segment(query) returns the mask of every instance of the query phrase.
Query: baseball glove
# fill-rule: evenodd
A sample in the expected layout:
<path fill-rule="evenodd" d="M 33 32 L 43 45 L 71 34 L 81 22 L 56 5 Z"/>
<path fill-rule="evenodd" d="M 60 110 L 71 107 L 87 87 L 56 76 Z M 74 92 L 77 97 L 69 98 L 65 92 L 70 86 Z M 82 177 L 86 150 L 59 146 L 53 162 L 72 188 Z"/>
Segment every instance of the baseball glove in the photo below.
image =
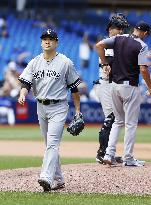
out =
<path fill-rule="evenodd" d="M 67 131 L 74 136 L 80 135 L 79 134 L 84 128 L 84 124 L 85 126 L 82 113 L 77 113 L 79 114 L 76 114 L 71 122 L 67 128 Z"/>

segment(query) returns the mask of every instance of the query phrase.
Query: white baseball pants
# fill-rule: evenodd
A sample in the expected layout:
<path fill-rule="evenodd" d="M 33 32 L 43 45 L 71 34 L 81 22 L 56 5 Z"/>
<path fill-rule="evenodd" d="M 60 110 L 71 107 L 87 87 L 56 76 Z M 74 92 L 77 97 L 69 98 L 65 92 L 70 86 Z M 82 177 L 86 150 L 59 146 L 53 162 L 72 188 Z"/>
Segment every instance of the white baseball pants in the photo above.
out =
<path fill-rule="evenodd" d="M 113 111 L 112 106 L 111 91 L 111 82 L 110 84 L 108 80 L 104 81 L 106 80 L 100 80 L 100 84 L 95 84 L 94 86 L 95 92 L 98 98 L 100 103 L 101 103 L 103 112 L 105 116 L 105 120 L 109 114 L 110 115 Z"/>
<path fill-rule="evenodd" d="M 59 179 L 64 182 L 63 174 L 62 176 L 60 161 L 59 152 L 59 147 L 63 132 L 64 126 L 66 119 L 68 111 L 68 106 L 67 102 L 63 101 L 64 102 L 54 104 L 46 105 L 40 104 L 42 103 L 37 103 L 37 110 L 40 127 L 43 136 L 44 136 L 46 148 L 43 160 L 43 162 L 40 177 L 40 179 L 43 179 L 49 182 L 51 187 L 54 180 L 55 179 Z"/>
<path fill-rule="evenodd" d="M 124 160 L 132 158 L 133 158 L 133 151 L 135 140 L 136 131 L 137 127 L 140 108 L 141 96 L 139 87 L 121 84 L 117 84 L 113 82 L 111 91 L 113 112 L 115 116 L 115 121 L 112 126 L 111 132 L 109 138 L 108 147 L 106 150 L 106 154 L 108 154 L 112 156 L 115 156 L 116 148 L 116 146 L 121 128 L 125 123 L 124 149 L 123 161 Z"/>

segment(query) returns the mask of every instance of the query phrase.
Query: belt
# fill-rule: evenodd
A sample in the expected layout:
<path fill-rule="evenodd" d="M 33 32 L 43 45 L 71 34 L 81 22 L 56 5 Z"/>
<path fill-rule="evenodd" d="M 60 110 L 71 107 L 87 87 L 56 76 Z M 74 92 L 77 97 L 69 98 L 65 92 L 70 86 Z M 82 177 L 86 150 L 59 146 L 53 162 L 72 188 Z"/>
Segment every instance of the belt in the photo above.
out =
<path fill-rule="evenodd" d="M 100 84 L 99 79 L 94 81 L 93 80 L 93 85 L 98 84 Z"/>
<path fill-rule="evenodd" d="M 93 85 L 97 84 L 101 84 L 100 81 L 101 80 L 110 82 L 108 81 L 110 80 L 105 78 L 99 77 L 101 78 L 95 81 L 93 81 Z"/>
<path fill-rule="evenodd" d="M 38 99 L 38 102 L 44 105 L 55 104 L 61 102 L 63 100 L 57 100 L 53 99 L 49 100 L 50 99 L 43 99 L 45 100 L 41 99 Z"/>
<path fill-rule="evenodd" d="M 109 81 L 109 78 L 104 78 L 100 77 L 100 80 Z"/>
<path fill-rule="evenodd" d="M 127 81 L 121 81 L 123 80 L 117 82 L 113 81 L 113 82 L 117 84 L 121 84 L 134 86 L 138 87 L 138 83 L 137 82 Z"/>

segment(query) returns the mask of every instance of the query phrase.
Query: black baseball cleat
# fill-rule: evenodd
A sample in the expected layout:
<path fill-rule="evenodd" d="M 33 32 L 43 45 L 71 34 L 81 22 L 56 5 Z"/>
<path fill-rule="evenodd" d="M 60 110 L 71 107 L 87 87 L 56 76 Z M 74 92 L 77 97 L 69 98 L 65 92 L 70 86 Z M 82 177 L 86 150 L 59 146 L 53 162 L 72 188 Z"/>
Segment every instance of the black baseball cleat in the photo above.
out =
<path fill-rule="evenodd" d="M 96 162 L 101 163 L 99 164 L 103 164 L 103 159 L 105 154 L 101 153 L 102 152 L 98 152 L 96 158 Z"/>
<path fill-rule="evenodd" d="M 44 192 L 50 192 L 51 190 L 50 184 L 45 180 L 41 179 L 38 179 L 38 181 L 39 185 L 43 187 Z"/>
<path fill-rule="evenodd" d="M 123 161 L 122 157 L 118 156 L 116 156 L 115 159 L 117 163 L 123 163 Z"/>

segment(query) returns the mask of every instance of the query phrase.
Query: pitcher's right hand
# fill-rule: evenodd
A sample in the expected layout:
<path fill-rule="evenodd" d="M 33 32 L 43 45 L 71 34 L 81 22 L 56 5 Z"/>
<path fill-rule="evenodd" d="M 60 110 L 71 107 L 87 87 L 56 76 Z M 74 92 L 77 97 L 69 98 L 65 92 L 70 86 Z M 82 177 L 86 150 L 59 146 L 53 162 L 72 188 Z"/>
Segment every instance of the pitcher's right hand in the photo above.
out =
<path fill-rule="evenodd" d="M 18 99 L 18 103 L 22 105 L 24 105 L 25 101 L 25 96 L 24 95 L 20 95 Z"/>

